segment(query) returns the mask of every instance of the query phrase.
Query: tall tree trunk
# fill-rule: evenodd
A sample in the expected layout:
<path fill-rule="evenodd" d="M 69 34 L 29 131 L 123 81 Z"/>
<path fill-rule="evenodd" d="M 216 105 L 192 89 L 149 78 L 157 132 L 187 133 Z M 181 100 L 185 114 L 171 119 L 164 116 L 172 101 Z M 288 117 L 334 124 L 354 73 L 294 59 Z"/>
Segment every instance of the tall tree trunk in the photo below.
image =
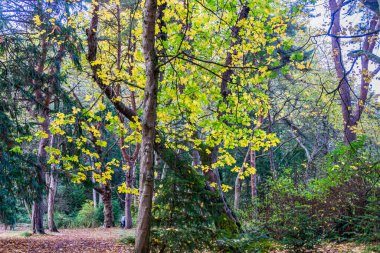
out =
<path fill-rule="evenodd" d="M 239 178 L 239 175 L 238 175 L 235 180 L 235 184 L 234 191 L 235 189 L 234 196 L 234 209 L 237 210 L 240 208 L 241 191 L 242 184 L 243 180 Z"/>
<path fill-rule="evenodd" d="M 243 163 L 237 176 L 236 175 L 235 184 L 234 191 L 235 189 L 234 202 L 234 209 L 236 210 L 240 208 L 241 189 L 243 180 L 239 177 L 244 173 L 245 169 L 244 165 L 247 161 L 250 154 L 250 145 L 244 158 Z"/>
<path fill-rule="evenodd" d="M 269 150 L 268 154 L 270 165 L 270 170 L 272 175 L 272 179 L 276 180 L 277 176 L 276 162 L 274 156 L 274 152 L 273 147 L 270 147 Z M 272 131 L 272 129 L 273 123 L 275 119 L 272 119 L 270 112 L 270 109 L 268 112 L 268 133 L 271 133 Z M 260 118 L 260 124 L 262 123 L 263 119 L 264 118 Z"/>
<path fill-rule="evenodd" d="M 343 118 L 344 130 L 344 142 L 347 144 L 351 142 L 356 139 L 356 134 L 352 130 L 353 125 L 354 123 L 351 117 L 352 113 L 351 104 L 352 103 L 350 89 L 347 74 L 343 66 L 343 61 L 341 49 L 340 39 L 338 38 L 331 37 L 332 43 L 332 53 L 336 72 L 339 79 L 339 84 L 338 88 L 341 101 L 341 109 Z M 335 0 L 329 0 L 330 10 L 333 17 L 333 23 L 331 29 L 331 34 L 337 35 L 341 32 L 340 19 L 340 7 Z"/>
<path fill-rule="evenodd" d="M 112 201 L 112 192 L 109 183 L 108 183 L 104 185 L 102 191 L 102 198 L 104 206 L 103 212 L 104 214 L 104 227 L 106 228 L 110 228 L 114 226 L 113 212 Z"/>
<path fill-rule="evenodd" d="M 213 169 L 215 170 L 210 170 L 205 174 L 209 182 L 216 183 L 218 187 L 221 200 L 224 206 L 225 213 L 230 219 L 234 221 L 238 228 L 240 229 L 241 226 L 235 214 L 228 205 L 223 192 L 221 188 L 221 185 L 218 168 Z M 239 34 L 241 29 L 241 27 L 236 24 L 241 20 L 247 19 L 250 9 L 247 5 L 243 5 L 238 17 L 237 22 L 231 29 L 231 37 L 233 38 L 230 45 L 231 49 L 237 45 L 242 44 L 242 38 Z M 221 83 L 220 92 L 223 98 L 223 103 L 228 104 L 227 99 L 231 92 L 228 86 L 234 73 L 234 68 L 229 68 L 222 73 L 222 79 Z M 228 50 L 225 62 L 225 66 L 230 66 L 233 62 L 233 56 L 237 54 L 237 50 Z M 217 146 L 212 149 L 211 155 L 211 168 L 213 164 L 217 161 L 219 147 Z"/>
<path fill-rule="evenodd" d="M 95 189 L 92 189 L 92 193 L 93 205 L 95 209 L 97 206 L 97 193 Z M 92 174 L 92 183 L 95 184 L 96 182 L 94 176 L 94 174 Z"/>
<path fill-rule="evenodd" d="M 96 189 L 93 188 L 92 191 L 92 195 L 93 205 L 95 209 L 98 205 L 97 197 L 97 193 Z M 93 159 L 90 155 L 88 158 L 88 160 L 90 164 L 90 166 L 95 167 Z M 94 172 L 93 172 L 91 177 L 91 181 L 95 187 L 96 181 L 94 176 Z"/>
<path fill-rule="evenodd" d="M 42 196 L 37 196 L 34 201 L 33 203 L 32 212 L 32 225 L 33 233 L 44 234 L 45 232 L 43 226 L 43 200 Z"/>
<path fill-rule="evenodd" d="M 341 43 L 339 36 L 342 31 L 340 20 L 340 13 L 343 5 L 343 1 L 329 0 L 329 5 L 332 22 L 331 29 L 329 32 L 331 34 L 332 52 L 336 74 L 339 80 L 339 84 L 338 89 L 340 97 L 344 128 L 344 142 L 348 144 L 357 139 L 355 128 L 358 124 L 365 106 L 368 94 L 369 84 L 372 79 L 380 70 L 380 67 L 371 72 L 368 69 L 368 63 L 369 59 L 367 55 L 361 56 L 361 72 L 360 70 L 361 79 L 360 92 L 358 101 L 354 110 L 353 102 L 351 96 L 351 88 L 349 83 L 348 74 L 344 66 L 344 60 L 342 56 Z M 362 49 L 367 52 L 372 53 L 378 39 L 378 34 L 372 34 L 364 37 L 362 44 Z M 374 31 L 379 29 L 379 17 L 374 14 L 369 26 L 369 31 Z"/>
<path fill-rule="evenodd" d="M 50 176 L 47 172 L 46 182 L 48 185 L 48 196 L 47 200 L 48 210 L 48 227 L 49 231 L 54 232 L 58 232 L 57 228 L 54 221 L 54 213 L 55 197 L 57 188 L 58 180 L 58 174 L 56 168 L 57 164 L 51 164 L 50 169 Z M 54 148 L 56 136 L 52 135 L 51 134 L 50 142 L 50 146 Z M 60 141 L 58 139 L 57 141 L 57 146 L 59 146 L 58 142 Z M 54 158 L 59 159 L 56 154 Z"/>
<path fill-rule="evenodd" d="M 213 169 L 210 169 L 204 173 L 207 179 L 208 183 L 211 183 L 216 184 L 217 188 L 209 187 L 208 188 L 212 191 L 218 190 L 218 194 L 220 199 L 220 201 L 223 205 L 223 209 L 228 218 L 232 220 L 236 225 L 238 229 L 241 229 L 241 225 L 237 218 L 237 217 L 234 212 L 230 207 L 228 204 L 221 186 L 221 183 L 220 176 L 218 168 Z M 210 156 L 210 161 L 209 163 L 205 162 L 205 163 L 201 162 L 204 164 L 208 164 L 210 168 L 212 168 L 212 165 L 216 163 L 218 158 L 218 152 L 219 146 L 217 146 L 212 149 Z"/>
<path fill-rule="evenodd" d="M 43 221 L 43 194 L 46 183 L 44 179 L 44 174 L 47 170 L 46 169 L 46 153 L 45 148 L 49 143 L 50 138 L 49 125 L 49 112 L 50 96 L 47 94 L 45 98 L 41 89 L 41 80 L 37 80 L 33 79 L 32 82 L 36 86 L 35 97 L 37 104 L 36 114 L 45 120 L 41 124 L 41 130 L 48 134 L 48 137 L 40 139 L 39 144 L 37 155 L 37 161 L 36 174 L 38 186 L 35 199 L 33 200 L 32 217 L 32 227 L 33 233 L 37 233 L 44 234 Z M 41 55 L 36 70 L 37 73 L 42 74 L 44 70 L 45 63 L 47 54 L 47 42 L 44 36 L 41 41 Z M 41 6 L 39 2 L 38 7 L 41 10 Z"/>
<path fill-rule="evenodd" d="M 51 170 L 50 181 L 49 185 L 48 198 L 48 227 L 49 231 L 54 232 L 58 232 L 58 230 L 55 224 L 54 219 L 54 215 L 55 197 L 57 188 L 58 180 L 58 175 L 56 171 L 55 164 L 53 164 Z"/>
<path fill-rule="evenodd" d="M 150 226 L 152 203 L 153 196 L 154 176 L 153 166 L 154 156 L 155 131 L 157 112 L 156 113 L 157 103 L 158 77 L 159 71 L 157 57 L 155 51 L 155 32 L 157 5 L 157 0 L 146 0 L 144 6 L 143 35 L 142 39 L 143 45 L 143 52 L 145 61 L 146 73 L 146 84 L 144 92 L 142 128 L 142 140 L 141 151 L 140 174 L 141 179 L 140 192 L 140 199 L 136 232 L 135 252 L 149 252 L 150 248 L 150 244 L 149 240 L 150 234 Z"/>
<path fill-rule="evenodd" d="M 42 151 L 44 152 L 39 152 L 38 157 L 37 179 L 38 185 L 36 196 L 33 202 L 32 215 L 32 227 L 33 233 L 43 234 L 45 233 L 43 225 L 43 215 L 44 211 L 43 196 L 43 188 L 45 188 L 45 184 L 43 172 L 43 167 L 42 167 L 45 162 L 45 158 L 47 157 L 42 154 L 46 151 Z M 40 142 L 40 146 L 39 150 L 41 150 L 44 146 L 44 140 L 43 138 Z"/>
<path fill-rule="evenodd" d="M 50 123 L 48 109 L 43 109 L 41 114 L 40 112 L 40 117 L 45 119 L 41 126 L 41 130 L 48 134 L 48 138 L 42 138 L 39 143 L 39 146 L 37 155 L 38 159 L 37 168 L 37 180 L 39 187 L 38 187 L 36 196 L 33 202 L 32 221 L 32 225 L 33 233 L 37 233 L 42 234 L 44 233 L 43 220 L 44 207 L 43 200 L 43 192 L 46 185 L 44 178 L 44 173 L 47 171 L 46 166 L 46 160 L 47 154 L 45 148 L 48 144 L 50 139 L 50 133 L 48 128 Z"/>
<path fill-rule="evenodd" d="M 255 174 L 251 174 L 250 183 L 251 181 L 251 197 L 253 204 L 256 199 L 257 195 L 257 172 L 253 173 Z M 256 152 L 252 150 L 250 150 L 250 165 L 251 167 L 256 168 Z"/>
<path fill-rule="evenodd" d="M 128 192 L 125 196 L 125 228 L 128 229 L 132 228 L 133 225 L 132 220 L 132 214 L 131 210 L 132 206 L 132 201 L 133 195 L 129 193 Z M 134 185 L 133 184 L 133 175 L 135 164 L 135 162 L 133 161 L 129 161 L 129 168 L 127 172 L 126 173 L 126 185 L 128 189 L 132 189 Z"/>

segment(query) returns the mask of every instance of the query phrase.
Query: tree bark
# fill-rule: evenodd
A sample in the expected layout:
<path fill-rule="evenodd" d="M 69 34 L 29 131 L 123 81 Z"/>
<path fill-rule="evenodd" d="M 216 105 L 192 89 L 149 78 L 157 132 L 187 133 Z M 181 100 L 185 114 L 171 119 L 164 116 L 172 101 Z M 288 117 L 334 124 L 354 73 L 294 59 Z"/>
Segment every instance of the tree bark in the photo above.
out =
<path fill-rule="evenodd" d="M 343 119 L 344 131 L 344 143 L 349 144 L 357 138 L 355 129 L 360 119 L 366 103 L 370 81 L 378 72 L 380 68 L 378 68 L 373 72 L 369 72 L 368 67 L 368 63 L 369 59 L 367 55 L 361 56 L 361 69 L 360 73 L 361 77 L 361 81 L 359 98 L 354 111 L 353 109 L 350 86 L 348 82 L 347 72 L 344 67 L 344 60 L 342 56 L 341 43 L 339 36 L 342 31 L 340 21 L 340 12 L 344 1 L 329 0 L 329 5 L 332 23 L 330 34 L 331 34 L 332 50 L 333 59 L 336 73 L 339 80 L 339 84 L 338 89 L 341 100 L 341 108 Z M 377 33 L 373 35 L 368 35 L 363 38 L 362 46 L 363 50 L 372 53 L 378 39 Z M 379 17 L 374 14 L 369 26 L 369 31 L 375 31 L 379 26 Z"/>
<path fill-rule="evenodd" d="M 95 209 L 97 206 L 97 193 L 95 189 L 93 189 L 92 191 L 93 205 Z M 95 184 L 96 182 L 93 174 L 92 176 L 92 183 Z"/>
<path fill-rule="evenodd" d="M 240 176 L 245 170 L 244 165 L 247 161 L 250 153 L 250 145 L 244 158 L 243 163 L 237 176 L 236 175 L 235 184 L 234 191 L 235 189 L 234 202 L 234 209 L 236 210 L 240 208 L 241 189 L 243 180 L 240 177 Z"/>
<path fill-rule="evenodd" d="M 104 206 L 103 213 L 104 211 L 104 227 L 106 228 L 110 228 L 114 226 L 113 212 L 112 201 L 112 192 L 109 183 L 107 183 L 107 184 L 103 186 L 102 193 L 102 198 Z"/>
<path fill-rule="evenodd" d="M 58 232 L 58 230 L 55 224 L 54 219 L 54 215 L 55 197 L 57 188 L 58 180 L 58 175 L 56 171 L 55 164 L 53 164 L 51 168 L 51 172 L 50 179 L 48 195 L 48 228 L 50 232 Z"/>
<path fill-rule="evenodd" d="M 154 157 L 155 131 L 157 112 L 156 113 L 157 103 L 158 77 L 159 70 L 157 58 L 155 50 L 155 32 L 157 5 L 157 0 L 146 0 L 144 6 L 143 35 L 142 40 L 146 71 L 146 84 L 144 92 L 143 108 L 142 131 L 141 159 L 140 164 L 140 175 L 141 179 L 140 192 L 140 199 L 136 232 L 135 252 L 141 253 L 150 251 L 150 244 L 149 240 L 150 234 L 150 224 L 153 194 L 154 178 L 153 164 Z"/>
<path fill-rule="evenodd" d="M 36 196 L 33 202 L 32 228 L 34 234 L 35 233 L 43 234 L 45 233 L 43 225 L 43 215 L 44 211 L 43 198 L 43 190 L 46 185 L 44 178 L 44 172 L 47 172 L 46 165 L 46 160 L 47 154 L 44 148 L 48 145 L 50 138 L 50 133 L 48 127 L 50 123 L 49 118 L 48 109 L 44 109 L 40 115 L 41 117 L 45 118 L 44 122 L 41 125 L 41 130 L 49 134 L 47 138 L 42 138 L 39 143 L 38 154 L 37 152 L 38 162 L 36 170 L 37 174 L 37 180 L 39 187 L 38 187 Z"/>
<path fill-rule="evenodd" d="M 221 200 L 223 204 L 226 215 L 232 220 L 233 220 L 240 230 L 241 226 L 236 216 L 229 206 L 226 200 L 223 192 L 221 188 L 221 185 L 218 168 L 211 169 L 212 165 L 217 161 L 219 147 L 217 146 L 212 149 L 211 155 L 211 161 L 210 170 L 205 173 L 206 176 L 209 182 L 216 183 L 218 187 Z M 233 55 L 237 54 L 236 49 L 231 53 L 230 51 L 237 45 L 242 44 L 242 37 L 239 35 L 241 28 L 237 23 L 242 20 L 247 19 L 250 9 L 247 5 L 243 5 L 242 9 L 240 10 L 236 25 L 232 27 L 231 37 L 233 38 L 230 45 L 230 49 L 227 54 L 225 62 L 225 66 L 230 66 L 233 62 Z M 223 102 L 227 104 L 227 98 L 231 93 L 230 88 L 229 90 L 228 85 L 235 71 L 231 68 L 229 68 L 222 73 L 222 79 L 221 83 L 220 92 L 223 98 Z M 223 114 L 221 113 L 219 117 Z"/>
<path fill-rule="evenodd" d="M 253 173 L 255 174 L 252 174 L 250 179 L 251 185 L 251 197 L 253 204 L 256 199 L 257 195 L 257 172 Z M 256 152 L 252 150 L 250 150 L 250 165 L 251 167 L 256 168 Z"/>
<path fill-rule="evenodd" d="M 35 93 L 37 104 L 36 114 L 40 117 L 46 119 L 41 124 L 41 130 L 48 133 L 48 138 L 44 138 L 40 139 L 39 144 L 37 155 L 37 162 L 36 173 L 37 181 L 39 186 L 37 189 L 36 196 L 33 202 L 32 221 L 32 227 L 33 233 L 44 234 L 43 219 L 43 190 L 46 185 L 44 178 L 44 172 L 46 172 L 46 153 L 45 148 L 48 144 L 50 139 L 49 124 L 49 110 L 50 96 L 44 97 L 43 93 L 40 86 L 41 85 L 40 80 L 32 80 L 33 84 L 37 87 Z M 41 43 L 41 55 L 36 71 L 39 75 L 43 73 L 47 54 L 47 42 L 43 36 Z M 42 8 L 39 4 L 37 8 Z"/>
<path fill-rule="evenodd" d="M 48 211 L 47 216 L 48 214 L 48 228 L 50 232 L 58 232 L 58 230 L 55 224 L 54 219 L 54 211 L 55 197 L 57 188 L 58 180 L 58 175 L 56 167 L 58 165 L 54 164 L 51 164 L 50 169 L 50 174 L 46 172 L 46 182 L 48 185 L 48 195 L 47 199 Z M 56 136 L 52 135 L 51 134 L 50 141 L 50 147 L 54 147 L 55 143 Z M 59 157 L 55 157 L 56 159 Z"/>
<path fill-rule="evenodd" d="M 128 229 L 132 228 L 133 225 L 132 220 L 132 214 L 131 210 L 132 206 L 132 199 L 133 197 L 131 193 L 125 195 L 125 228 Z M 126 185 L 128 189 L 132 189 L 134 185 L 133 184 L 134 169 L 135 165 L 135 161 L 131 160 L 129 162 L 129 168 L 127 172 L 126 173 Z"/>
<path fill-rule="evenodd" d="M 42 197 L 38 196 L 34 201 L 33 203 L 32 212 L 32 225 L 33 233 L 44 234 L 45 232 L 43 226 L 43 201 Z"/>

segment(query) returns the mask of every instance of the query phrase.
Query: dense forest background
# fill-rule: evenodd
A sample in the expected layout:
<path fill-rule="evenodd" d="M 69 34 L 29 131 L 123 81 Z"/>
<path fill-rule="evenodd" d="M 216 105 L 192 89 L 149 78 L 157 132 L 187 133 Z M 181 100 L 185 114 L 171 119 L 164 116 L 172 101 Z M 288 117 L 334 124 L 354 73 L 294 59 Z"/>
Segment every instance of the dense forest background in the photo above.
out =
<path fill-rule="evenodd" d="M 125 240 L 135 245 L 135 252 L 267 252 L 280 246 L 290 251 L 305 252 L 325 242 L 353 241 L 378 244 L 380 237 L 380 100 L 379 57 L 380 2 L 373 0 L 280 1 L 194 0 L 32 0 L 0 0 L 0 220 L 5 227 L 28 226 L 34 235 L 69 228 L 118 226 L 122 218 L 125 229 L 135 229 L 136 235 Z"/>

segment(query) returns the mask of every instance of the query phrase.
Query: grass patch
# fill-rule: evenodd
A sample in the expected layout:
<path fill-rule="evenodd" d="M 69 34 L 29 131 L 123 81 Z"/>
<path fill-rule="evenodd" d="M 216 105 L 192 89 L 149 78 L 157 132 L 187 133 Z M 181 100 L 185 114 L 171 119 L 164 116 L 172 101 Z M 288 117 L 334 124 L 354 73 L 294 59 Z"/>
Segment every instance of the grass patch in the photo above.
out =
<path fill-rule="evenodd" d="M 370 245 L 372 246 L 367 246 L 365 249 L 364 253 L 379 253 L 380 251 L 380 245 Z"/>
<path fill-rule="evenodd" d="M 19 234 L 19 235 L 23 237 L 29 237 L 33 235 L 31 232 L 26 231 Z"/>
<path fill-rule="evenodd" d="M 135 243 L 135 236 L 129 235 L 129 236 L 122 237 L 120 240 L 119 238 L 119 242 L 123 244 L 130 245 Z"/>

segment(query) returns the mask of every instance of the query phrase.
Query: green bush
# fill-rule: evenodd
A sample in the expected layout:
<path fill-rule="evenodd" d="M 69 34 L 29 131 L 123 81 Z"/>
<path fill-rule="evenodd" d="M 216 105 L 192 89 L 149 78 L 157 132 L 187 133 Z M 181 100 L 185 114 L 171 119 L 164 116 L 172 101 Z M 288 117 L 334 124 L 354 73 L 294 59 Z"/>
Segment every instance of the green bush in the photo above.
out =
<path fill-rule="evenodd" d="M 128 245 L 133 245 L 135 242 L 135 236 L 127 236 L 122 238 L 118 241 L 121 243 Z"/>
<path fill-rule="evenodd" d="M 159 252 L 194 252 L 206 250 L 213 252 L 216 245 L 216 241 L 219 231 L 224 230 L 216 226 L 231 225 L 226 222 L 217 219 L 222 215 L 215 211 L 221 209 L 218 205 L 213 203 L 212 199 L 216 196 L 205 188 L 204 176 L 196 175 L 190 175 L 187 177 L 182 177 L 170 171 L 162 182 L 157 186 L 155 203 L 153 211 L 153 220 L 152 237 L 151 241 L 154 249 Z M 165 185 L 169 187 L 162 187 Z"/>
<path fill-rule="evenodd" d="M 268 183 L 270 189 L 260 208 L 260 216 L 271 236 L 285 244 L 288 249 L 294 251 L 302 251 L 312 248 L 323 239 L 332 239 L 336 241 L 352 240 L 371 241 L 379 241 L 380 218 L 379 213 L 379 187 L 378 183 L 380 164 L 371 157 L 371 153 L 365 145 L 365 139 L 361 138 L 350 146 L 340 145 L 335 150 L 325 157 L 325 161 L 319 171 L 320 175 L 310 180 L 302 182 L 293 180 L 291 170 L 285 170 L 281 177 Z"/>
<path fill-rule="evenodd" d="M 219 239 L 217 242 L 220 252 L 248 253 L 267 253 L 272 251 L 276 249 L 276 248 L 272 240 L 268 236 L 264 235 L 257 231 L 251 231 L 240 234 L 234 238 L 227 238 Z"/>
<path fill-rule="evenodd" d="M 30 224 L 31 222 L 31 220 L 29 214 L 25 211 L 21 212 L 18 212 L 16 215 L 16 219 L 17 223 L 23 223 Z"/>
<path fill-rule="evenodd" d="M 282 229 L 284 232 L 281 242 L 286 246 L 286 248 L 292 252 L 304 252 L 313 248 L 320 243 L 324 236 L 318 220 L 308 214 L 310 213 L 309 208 L 311 207 L 299 205 L 288 211 L 285 216 L 285 222 L 281 224 L 283 226 Z"/>
<path fill-rule="evenodd" d="M 4 223 L 5 225 L 14 226 L 16 223 L 16 218 L 18 210 L 16 207 L 17 203 L 15 197 L 11 195 L 9 191 L 6 189 L 1 189 L 0 187 L 0 223 Z"/>
<path fill-rule="evenodd" d="M 363 209 L 361 214 L 354 215 L 348 216 L 344 216 L 340 221 L 341 224 L 343 224 L 350 229 L 342 234 L 342 238 L 338 238 L 341 240 L 348 239 L 357 241 L 362 242 L 380 242 L 380 202 L 378 196 L 370 196 L 367 201 L 367 205 Z"/>
<path fill-rule="evenodd" d="M 19 234 L 19 235 L 23 237 L 29 237 L 33 235 L 31 232 L 26 231 Z"/>
<path fill-rule="evenodd" d="M 102 223 L 98 220 L 97 213 L 97 209 L 100 209 L 98 208 L 94 208 L 93 203 L 92 201 L 86 201 L 82 206 L 74 220 L 74 227 L 84 227 L 88 228 L 95 227 L 99 227 Z"/>
<path fill-rule="evenodd" d="M 65 213 L 71 215 L 75 213 L 78 213 L 87 199 L 86 193 L 86 189 L 83 185 L 77 184 L 72 185 L 72 184 L 68 185 L 63 182 L 58 185 L 57 193 L 55 201 L 56 202 L 55 206 L 55 210 L 61 213 Z"/>
<path fill-rule="evenodd" d="M 72 228 L 76 225 L 74 223 L 75 221 L 75 216 L 73 215 L 67 215 L 64 213 L 59 212 L 55 212 L 54 215 L 54 221 L 57 228 Z"/>

